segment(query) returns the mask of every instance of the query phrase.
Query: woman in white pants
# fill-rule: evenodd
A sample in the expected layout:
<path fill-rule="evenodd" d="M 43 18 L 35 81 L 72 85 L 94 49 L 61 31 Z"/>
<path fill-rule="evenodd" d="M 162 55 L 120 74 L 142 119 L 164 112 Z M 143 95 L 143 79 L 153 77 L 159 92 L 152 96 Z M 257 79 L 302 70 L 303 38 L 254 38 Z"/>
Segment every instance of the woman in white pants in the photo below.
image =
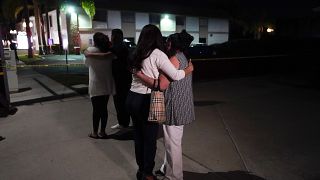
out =
<path fill-rule="evenodd" d="M 171 82 L 163 75 L 160 76 L 160 89 L 165 90 L 166 114 L 167 120 L 163 127 L 164 135 L 165 155 L 163 164 L 156 174 L 164 174 L 169 180 L 183 180 L 182 146 L 181 144 L 183 135 L 183 131 L 184 125 L 189 124 L 195 119 L 192 85 L 192 75 L 188 76 L 178 81 Z M 168 51 L 168 55 L 172 64 L 178 69 L 183 69 L 188 66 L 188 60 L 185 55 L 184 50 L 189 46 L 193 39 L 191 35 L 184 31 L 183 32 L 170 35 L 167 41 Z M 150 86 L 152 86 L 154 80 L 139 72 L 138 76 Z"/>

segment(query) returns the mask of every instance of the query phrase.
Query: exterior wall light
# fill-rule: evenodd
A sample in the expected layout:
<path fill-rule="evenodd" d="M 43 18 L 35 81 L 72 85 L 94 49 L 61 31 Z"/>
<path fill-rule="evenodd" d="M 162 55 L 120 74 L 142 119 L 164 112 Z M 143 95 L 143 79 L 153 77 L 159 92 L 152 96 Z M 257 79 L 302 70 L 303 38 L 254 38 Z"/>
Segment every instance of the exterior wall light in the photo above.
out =
<path fill-rule="evenodd" d="M 274 29 L 272 28 L 267 28 L 267 32 L 269 33 L 274 32 Z"/>
<path fill-rule="evenodd" d="M 72 6 L 68 6 L 67 8 L 67 12 L 71 14 L 75 13 L 75 8 Z"/>

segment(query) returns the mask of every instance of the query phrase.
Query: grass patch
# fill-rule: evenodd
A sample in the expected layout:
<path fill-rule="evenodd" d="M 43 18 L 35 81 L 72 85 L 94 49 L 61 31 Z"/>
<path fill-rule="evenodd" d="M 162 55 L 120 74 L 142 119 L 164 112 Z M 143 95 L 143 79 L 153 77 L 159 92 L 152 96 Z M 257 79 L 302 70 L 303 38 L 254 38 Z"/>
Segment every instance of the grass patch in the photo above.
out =
<path fill-rule="evenodd" d="M 26 64 L 32 64 L 34 63 L 42 60 L 41 56 L 40 56 L 36 54 L 33 55 L 33 58 L 28 58 L 28 55 L 26 54 L 22 54 L 24 55 L 18 55 L 20 61 L 24 62 Z"/>

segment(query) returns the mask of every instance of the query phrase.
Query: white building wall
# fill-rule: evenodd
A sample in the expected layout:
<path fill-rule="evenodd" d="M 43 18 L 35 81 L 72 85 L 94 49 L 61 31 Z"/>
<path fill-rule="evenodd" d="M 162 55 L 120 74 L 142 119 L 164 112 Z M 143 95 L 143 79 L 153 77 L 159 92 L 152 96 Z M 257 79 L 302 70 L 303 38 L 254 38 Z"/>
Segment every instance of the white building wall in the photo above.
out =
<path fill-rule="evenodd" d="M 135 37 L 135 43 L 137 43 L 140 35 L 140 33 L 142 29 L 145 25 L 149 24 L 150 20 L 149 22 L 149 14 L 147 13 L 135 13 L 136 30 Z"/>
<path fill-rule="evenodd" d="M 54 11 L 51 11 L 48 13 L 51 18 L 52 22 L 51 23 L 52 23 L 52 27 L 50 27 L 50 36 L 53 40 L 54 44 L 59 44 L 58 28 L 57 21 L 57 15 L 56 10 L 52 10 Z M 60 21 L 62 24 L 61 20 L 64 18 L 60 18 Z M 50 22 L 50 17 L 49 20 Z M 48 24 L 50 25 L 50 23 Z M 61 28 L 62 30 L 62 27 Z M 66 29 L 65 30 L 66 32 Z"/>
<path fill-rule="evenodd" d="M 107 13 L 107 20 L 108 28 L 111 29 L 121 29 L 121 12 L 119 11 L 112 11 L 108 10 Z"/>
<path fill-rule="evenodd" d="M 79 14 L 78 17 L 79 25 L 79 29 L 87 29 L 92 28 L 92 22 L 90 18 L 90 17 L 85 14 Z"/>
<path fill-rule="evenodd" d="M 228 41 L 229 37 L 229 21 L 226 19 L 211 18 L 209 19 L 208 20 L 208 36 L 207 40 L 209 45 L 212 44 L 223 43 Z"/>
<path fill-rule="evenodd" d="M 149 14 L 147 13 L 135 13 L 136 31 L 137 30 L 141 30 L 145 25 L 149 24 Z"/>
<path fill-rule="evenodd" d="M 187 16 L 186 19 L 186 31 L 194 37 L 194 41 L 193 39 L 192 44 L 199 43 L 199 18 L 197 17 L 191 17 Z"/>
<path fill-rule="evenodd" d="M 186 20 L 186 31 L 188 32 L 192 32 L 197 31 L 198 33 L 199 29 L 199 18 L 197 17 L 188 17 L 187 15 Z"/>

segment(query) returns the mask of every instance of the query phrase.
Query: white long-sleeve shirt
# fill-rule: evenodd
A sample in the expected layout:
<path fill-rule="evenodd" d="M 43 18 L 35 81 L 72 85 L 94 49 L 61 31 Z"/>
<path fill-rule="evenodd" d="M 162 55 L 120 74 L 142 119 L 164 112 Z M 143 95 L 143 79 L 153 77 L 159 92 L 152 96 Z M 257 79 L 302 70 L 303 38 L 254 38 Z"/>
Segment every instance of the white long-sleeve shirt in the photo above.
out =
<path fill-rule="evenodd" d="M 89 57 L 85 58 L 85 64 L 89 69 L 89 87 L 88 92 L 90 96 L 91 97 L 105 95 L 114 95 L 115 93 L 115 87 L 114 80 L 112 74 L 112 60 L 116 57 L 112 54 L 106 57 Z M 89 47 L 86 51 L 93 53 L 99 53 L 101 52 L 98 48 L 94 47 Z"/>
<path fill-rule="evenodd" d="M 171 62 L 165 53 L 158 49 L 155 49 L 150 55 L 148 58 L 144 59 L 142 63 L 142 67 L 141 71 L 147 76 L 156 79 L 159 77 L 159 70 L 160 70 L 169 77 L 173 80 L 179 80 L 184 78 L 185 74 L 184 70 L 177 70 Z M 146 86 L 136 75 L 133 75 L 131 87 L 131 91 L 142 94 L 146 94 L 151 93 L 151 89 Z"/>

